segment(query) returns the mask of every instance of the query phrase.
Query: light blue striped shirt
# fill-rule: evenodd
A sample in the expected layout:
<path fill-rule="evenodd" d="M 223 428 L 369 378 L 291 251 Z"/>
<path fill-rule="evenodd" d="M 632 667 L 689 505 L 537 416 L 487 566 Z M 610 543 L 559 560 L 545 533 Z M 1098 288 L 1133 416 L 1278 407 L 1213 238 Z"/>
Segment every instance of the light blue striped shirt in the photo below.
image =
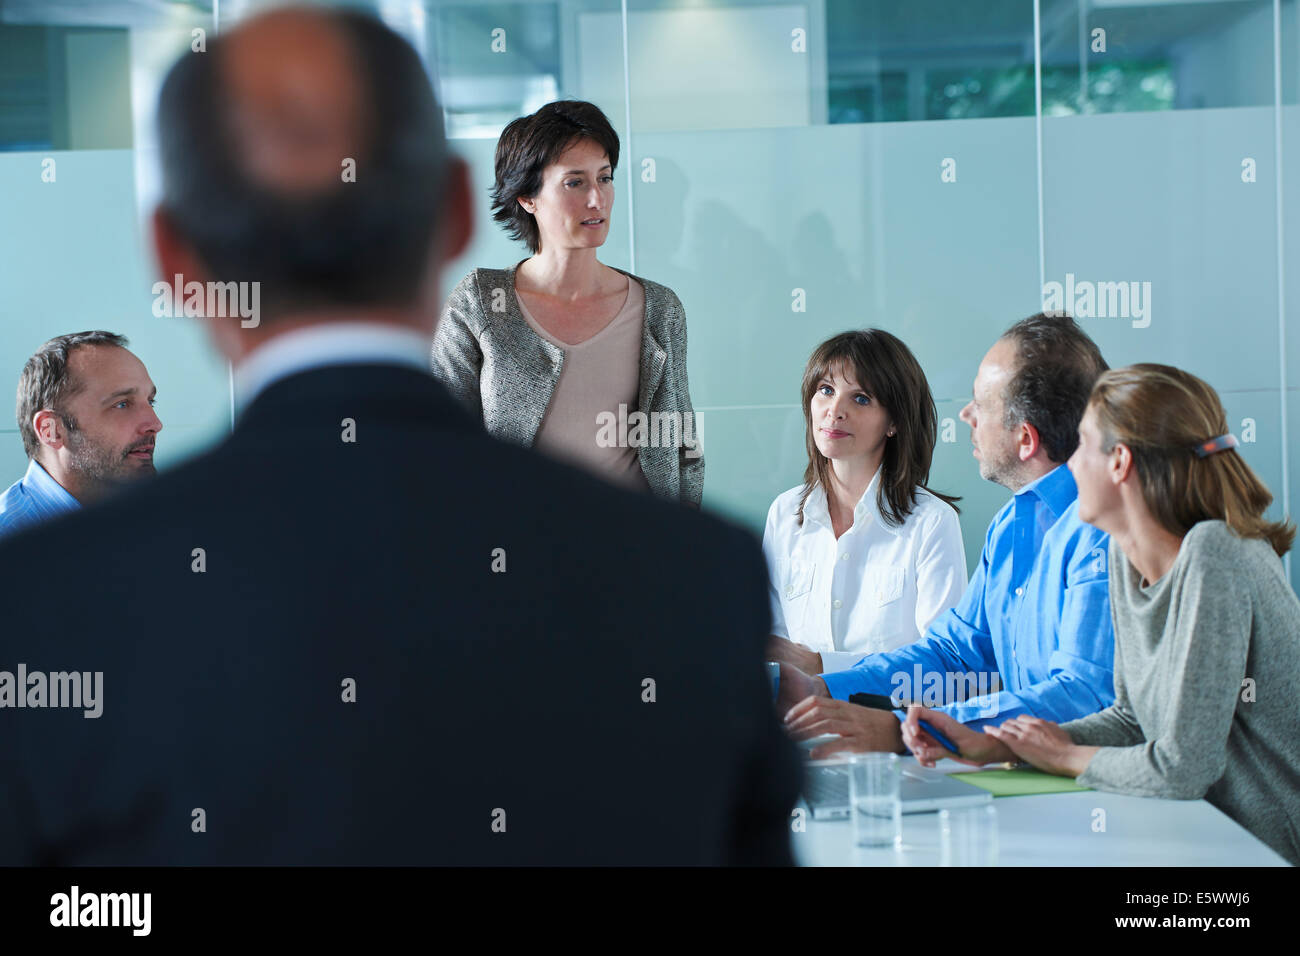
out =
<path fill-rule="evenodd" d="M 23 478 L 11 485 L 0 497 L 0 538 L 24 527 L 46 520 L 60 514 L 78 509 L 80 505 L 77 499 L 52 478 L 40 464 L 32 459 Z"/>

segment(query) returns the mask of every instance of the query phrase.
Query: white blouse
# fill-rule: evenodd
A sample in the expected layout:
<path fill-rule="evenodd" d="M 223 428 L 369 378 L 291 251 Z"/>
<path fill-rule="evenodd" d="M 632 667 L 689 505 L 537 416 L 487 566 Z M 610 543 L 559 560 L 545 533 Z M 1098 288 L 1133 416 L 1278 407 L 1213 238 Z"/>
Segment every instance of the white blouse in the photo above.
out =
<path fill-rule="evenodd" d="M 957 603 L 967 584 L 965 555 L 958 514 L 949 504 L 920 488 L 914 508 L 901 526 L 888 524 L 877 509 L 876 494 L 881 475 L 879 468 L 855 509 L 853 525 L 837 540 L 834 535 L 824 490 L 817 486 L 809 496 L 802 526 L 795 523 L 802 485 L 780 494 L 770 508 L 762 543 L 769 571 L 769 592 L 773 621 L 772 632 L 822 653 L 823 673 L 846 669 L 868 654 L 891 650 L 919 639 L 934 619 Z"/>

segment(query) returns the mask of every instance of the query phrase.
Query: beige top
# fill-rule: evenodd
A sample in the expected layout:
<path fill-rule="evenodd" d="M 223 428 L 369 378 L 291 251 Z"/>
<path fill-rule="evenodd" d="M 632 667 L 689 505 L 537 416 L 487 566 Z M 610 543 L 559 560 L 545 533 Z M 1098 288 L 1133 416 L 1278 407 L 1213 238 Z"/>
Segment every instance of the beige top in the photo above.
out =
<path fill-rule="evenodd" d="M 565 352 L 561 373 L 535 439 L 535 446 L 557 457 L 589 469 L 616 483 L 647 492 L 650 488 L 641 470 L 637 447 L 629 447 L 626 437 L 634 429 L 626 424 L 628 415 L 637 410 L 645 299 L 645 292 L 639 282 L 629 278 L 627 298 L 617 315 L 594 336 L 574 345 L 562 342 L 543 329 L 515 292 L 524 318 L 536 333 Z"/>

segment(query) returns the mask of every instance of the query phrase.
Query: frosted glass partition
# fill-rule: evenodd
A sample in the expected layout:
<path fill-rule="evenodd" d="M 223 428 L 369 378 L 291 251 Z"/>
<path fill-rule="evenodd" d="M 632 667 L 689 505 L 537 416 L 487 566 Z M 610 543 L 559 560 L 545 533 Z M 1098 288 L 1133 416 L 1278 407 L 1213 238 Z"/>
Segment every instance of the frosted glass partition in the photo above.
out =
<path fill-rule="evenodd" d="M 890 330 L 909 344 L 926 370 L 943 417 L 954 419 L 935 457 L 934 486 L 967 495 L 964 533 L 975 556 L 998 492 L 979 481 L 966 426 L 956 422 L 983 353 L 1008 323 L 1037 309 L 1037 216 L 1034 183 L 1035 144 L 1033 119 L 810 126 L 792 129 L 637 135 L 637 166 L 654 174 L 638 176 L 635 188 L 637 270 L 675 289 L 688 311 L 691 388 L 706 452 L 706 504 L 760 528 L 773 497 L 800 481 L 807 461 L 799 391 L 804 364 L 818 342 L 845 329 L 873 326 Z"/>
<path fill-rule="evenodd" d="M 633 120 L 638 131 L 735 128 L 784 127 L 825 121 L 826 46 L 821 42 L 808 43 L 808 35 L 825 36 L 823 4 L 816 0 L 810 3 L 676 6 L 660 4 L 631 3 L 627 18 L 629 94 Z M 584 98 L 622 85 L 625 70 L 622 60 L 623 16 L 618 12 L 584 12 L 578 16 L 578 44 Z M 617 106 L 619 120 L 626 121 L 621 101 Z"/>
<path fill-rule="evenodd" d="M 1278 352 L 1277 213 L 1278 197 L 1272 108 L 1246 107 L 1137 114 L 1051 118 L 1044 121 L 1046 279 L 1075 287 L 1074 312 L 1114 366 L 1149 360 L 1181 367 L 1207 380 L 1223 397 L 1232 431 L 1242 439 L 1241 452 L 1279 498 L 1274 513 L 1281 514 L 1283 436 Z M 1091 311 L 1086 296 L 1096 293 Z"/>

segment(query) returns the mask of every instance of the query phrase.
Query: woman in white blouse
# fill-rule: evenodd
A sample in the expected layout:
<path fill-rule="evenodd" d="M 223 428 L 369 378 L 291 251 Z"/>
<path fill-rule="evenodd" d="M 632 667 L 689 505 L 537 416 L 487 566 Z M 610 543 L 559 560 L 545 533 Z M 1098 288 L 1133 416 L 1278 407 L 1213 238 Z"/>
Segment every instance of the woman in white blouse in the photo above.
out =
<path fill-rule="evenodd" d="M 810 674 L 846 669 L 866 654 L 890 650 L 919 639 L 937 616 L 957 603 L 966 585 L 966 565 L 956 499 L 926 489 L 937 428 L 937 412 L 924 372 L 905 343 L 878 328 L 839 334 L 816 348 L 805 370 L 802 393 L 809 461 L 802 484 L 779 495 L 769 510 L 763 543 L 768 566 L 773 623 L 768 659 L 787 662 Z"/>

